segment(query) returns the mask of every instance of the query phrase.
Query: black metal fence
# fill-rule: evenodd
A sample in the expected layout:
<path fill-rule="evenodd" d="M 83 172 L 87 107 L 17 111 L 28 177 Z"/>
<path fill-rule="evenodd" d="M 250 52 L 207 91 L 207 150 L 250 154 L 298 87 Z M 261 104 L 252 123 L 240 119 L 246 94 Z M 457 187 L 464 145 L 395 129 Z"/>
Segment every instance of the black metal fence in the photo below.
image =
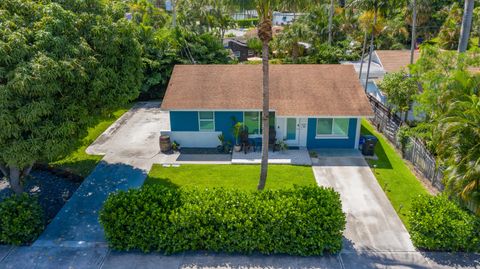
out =
<path fill-rule="evenodd" d="M 415 168 L 417 170 L 426 178 L 439 190 L 443 190 L 444 186 L 442 182 L 443 178 L 443 173 L 441 168 L 437 167 L 437 162 L 435 157 L 431 154 L 420 140 L 413 138 L 409 138 L 406 149 L 404 149 L 404 154 L 403 158 L 411 162 Z M 369 119 L 382 134 L 399 149 L 401 149 L 401 145 L 396 139 L 399 128 L 402 124 L 402 120 L 386 106 L 380 102 L 373 96 L 369 95 L 370 102 L 374 111 L 374 117 Z"/>

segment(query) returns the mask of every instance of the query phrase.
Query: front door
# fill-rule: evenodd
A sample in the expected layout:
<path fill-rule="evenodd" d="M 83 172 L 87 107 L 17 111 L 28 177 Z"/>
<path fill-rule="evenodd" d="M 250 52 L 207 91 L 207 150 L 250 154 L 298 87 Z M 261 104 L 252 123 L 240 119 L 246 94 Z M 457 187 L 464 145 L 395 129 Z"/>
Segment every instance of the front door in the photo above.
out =
<path fill-rule="evenodd" d="M 298 125 L 297 118 L 287 118 L 286 121 L 286 140 L 285 142 L 290 146 L 298 146 L 299 144 L 299 130 Z"/>

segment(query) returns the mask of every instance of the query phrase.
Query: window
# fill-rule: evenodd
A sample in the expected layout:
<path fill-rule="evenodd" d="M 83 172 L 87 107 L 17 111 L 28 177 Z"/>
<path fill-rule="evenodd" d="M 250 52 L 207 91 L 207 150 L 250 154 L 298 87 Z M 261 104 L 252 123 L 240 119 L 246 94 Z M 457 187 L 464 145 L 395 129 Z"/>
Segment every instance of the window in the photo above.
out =
<path fill-rule="evenodd" d="M 244 112 L 244 126 L 247 128 L 250 135 L 258 135 L 262 134 L 262 112 Z M 275 128 L 275 112 L 270 112 L 269 115 L 269 124 L 271 128 Z"/>
<path fill-rule="evenodd" d="M 317 137 L 348 137 L 349 121 L 349 119 L 344 119 L 320 118 L 322 119 L 317 119 L 317 124 L 316 133 Z"/>
<path fill-rule="evenodd" d="M 215 130 L 214 112 L 198 112 L 199 122 L 199 130 L 205 132 L 210 132 Z"/>
<path fill-rule="evenodd" d="M 244 112 L 244 126 L 248 129 L 248 133 L 251 134 L 261 134 L 260 127 L 261 121 L 260 112 Z"/>

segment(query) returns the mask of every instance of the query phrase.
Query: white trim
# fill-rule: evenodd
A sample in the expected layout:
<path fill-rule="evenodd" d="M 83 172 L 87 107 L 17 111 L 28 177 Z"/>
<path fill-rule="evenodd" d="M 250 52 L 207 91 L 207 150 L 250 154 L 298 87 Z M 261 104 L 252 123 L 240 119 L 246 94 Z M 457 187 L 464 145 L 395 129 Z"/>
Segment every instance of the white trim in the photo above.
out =
<path fill-rule="evenodd" d="M 209 109 L 189 108 L 184 108 L 180 109 L 165 109 L 162 111 L 181 112 L 196 112 L 200 111 L 205 112 L 205 111 L 222 112 L 262 112 L 262 109 L 240 109 L 242 108 L 236 109 L 221 109 L 213 108 Z M 270 112 L 275 112 L 275 110 L 274 109 L 270 109 Z"/>
<path fill-rule="evenodd" d="M 359 148 L 359 142 L 361 130 L 361 118 L 357 118 L 356 134 L 355 139 L 355 143 L 354 148 L 357 149 Z"/>
<path fill-rule="evenodd" d="M 198 111 L 197 114 L 197 118 L 198 122 L 199 130 L 198 132 L 202 132 L 206 133 L 215 132 L 216 128 L 215 121 L 215 111 Z M 203 121 L 210 121 L 212 120 L 213 122 L 213 129 L 209 130 L 201 130 L 201 126 L 200 122 Z M 213 116 L 214 117 L 210 120 L 211 119 L 200 119 L 200 112 L 211 112 Z"/>
<path fill-rule="evenodd" d="M 187 108 L 183 109 L 166 109 L 161 111 L 174 112 L 197 112 L 202 111 L 227 112 L 262 112 L 262 109 L 240 109 L 242 108 L 236 109 L 206 109 L 190 108 Z M 372 118 L 375 116 L 361 115 L 348 115 L 344 116 L 322 115 L 283 115 L 277 114 L 275 109 L 271 109 L 269 111 L 271 112 L 275 112 L 277 118 L 278 117 L 282 117 L 287 118 L 285 117 L 308 118 L 360 118 L 358 117 L 365 118 Z"/>
<path fill-rule="evenodd" d="M 316 139 L 349 139 L 349 137 L 348 136 L 344 136 L 328 135 L 320 136 L 316 135 L 315 138 Z"/>

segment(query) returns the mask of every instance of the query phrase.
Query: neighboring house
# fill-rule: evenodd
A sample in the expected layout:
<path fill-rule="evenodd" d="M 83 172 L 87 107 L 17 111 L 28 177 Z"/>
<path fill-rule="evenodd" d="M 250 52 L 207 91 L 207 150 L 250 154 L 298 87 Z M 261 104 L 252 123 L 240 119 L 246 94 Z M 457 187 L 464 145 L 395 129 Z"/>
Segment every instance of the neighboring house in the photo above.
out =
<path fill-rule="evenodd" d="M 253 51 L 249 49 L 246 43 L 241 42 L 237 40 L 231 40 L 229 41 L 228 42 L 228 47 L 231 51 L 232 49 L 233 54 L 240 62 L 247 61 L 249 57 L 253 57 L 254 55 Z"/>
<path fill-rule="evenodd" d="M 312 148 L 357 148 L 359 142 L 361 118 L 373 116 L 373 112 L 352 66 L 338 65 L 270 65 L 270 102 L 271 128 L 275 128 L 277 140 L 283 140 L 290 146 Z M 218 135 L 223 134 L 227 140 L 233 141 L 232 128 L 235 122 L 241 122 L 248 128 L 250 137 L 261 137 L 262 85 L 262 65 L 177 65 L 174 69 L 161 108 L 170 114 L 171 131 L 161 133 L 170 135 L 172 140 L 176 141 L 183 147 L 213 148 L 219 145 Z"/>
<path fill-rule="evenodd" d="M 372 60 L 370 70 L 369 80 L 374 80 L 383 79 L 384 75 L 387 73 L 397 72 L 403 69 L 407 69 L 410 62 L 410 50 L 375 50 L 372 56 Z M 363 62 L 362 74 L 361 77 L 362 81 L 366 80 L 368 65 L 369 56 L 368 54 L 364 57 Z M 361 61 L 346 61 L 341 64 L 348 65 L 353 65 L 357 74 L 359 74 L 361 65 Z M 419 59 L 420 55 L 418 50 L 414 52 L 414 63 Z"/>
<path fill-rule="evenodd" d="M 377 85 L 378 81 L 381 81 L 386 74 L 408 69 L 410 62 L 411 50 L 376 50 L 372 55 L 372 60 L 370 70 L 369 81 L 367 85 L 367 93 L 375 97 L 376 99 L 384 104 L 387 104 L 387 98 L 383 92 L 381 92 Z M 361 81 L 363 87 L 365 87 L 365 82 L 367 74 L 369 55 L 367 54 L 362 61 L 364 61 L 362 70 Z M 361 61 L 354 62 L 341 62 L 345 65 L 353 65 L 357 74 L 361 73 L 360 72 Z M 414 63 L 420 58 L 420 53 L 417 49 L 414 53 Z M 413 111 L 410 110 L 408 120 L 414 120 Z"/>

